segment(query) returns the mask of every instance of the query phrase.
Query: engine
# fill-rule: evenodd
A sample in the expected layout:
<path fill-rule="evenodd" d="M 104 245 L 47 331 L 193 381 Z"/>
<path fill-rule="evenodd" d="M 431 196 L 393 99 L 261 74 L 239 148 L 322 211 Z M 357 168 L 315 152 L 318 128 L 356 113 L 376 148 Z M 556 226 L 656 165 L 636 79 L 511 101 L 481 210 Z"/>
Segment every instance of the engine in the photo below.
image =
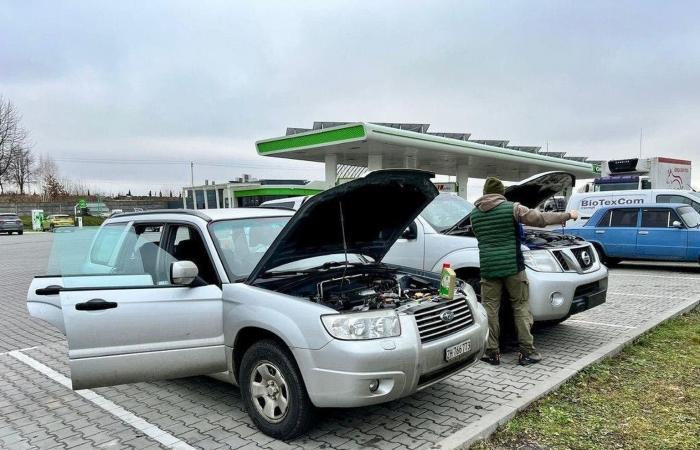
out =
<path fill-rule="evenodd" d="M 361 273 L 341 277 L 326 279 L 316 284 L 317 293 L 310 299 L 337 310 L 365 311 L 386 308 L 394 309 L 405 305 L 431 301 L 439 301 L 437 284 L 435 280 L 424 279 L 415 275 L 390 273 L 381 274 L 371 273 Z"/>

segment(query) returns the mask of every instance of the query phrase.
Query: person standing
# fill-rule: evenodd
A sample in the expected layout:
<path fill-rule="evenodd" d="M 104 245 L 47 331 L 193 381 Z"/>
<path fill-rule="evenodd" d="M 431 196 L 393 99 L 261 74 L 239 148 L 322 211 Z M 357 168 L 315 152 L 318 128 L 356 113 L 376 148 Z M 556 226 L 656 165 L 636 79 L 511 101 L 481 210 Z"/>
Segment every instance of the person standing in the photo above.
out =
<path fill-rule="evenodd" d="M 529 293 L 524 261 L 521 249 L 521 224 L 539 227 L 565 222 L 570 219 L 578 219 L 578 211 L 559 213 L 555 212 L 543 213 L 520 204 L 507 201 L 504 196 L 505 187 L 498 178 L 488 177 L 485 182 L 483 194 L 475 203 L 475 208 L 471 215 L 472 229 L 478 241 L 480 260 L 482 303 L 487 311 L 489 326 L 489 334 L 486 351 L 482 360 L 493 365 L 500 365 L 499 337 L 500 333 L 499 314 L 503 289 L 507 291 L 513 311 L 514 321 L 519 345 L 518 360 L 519 365 L 535 364 L 541 360 L 541 356 L 536 350 L 531 332 L 533 321 L 529 306 Z"/>

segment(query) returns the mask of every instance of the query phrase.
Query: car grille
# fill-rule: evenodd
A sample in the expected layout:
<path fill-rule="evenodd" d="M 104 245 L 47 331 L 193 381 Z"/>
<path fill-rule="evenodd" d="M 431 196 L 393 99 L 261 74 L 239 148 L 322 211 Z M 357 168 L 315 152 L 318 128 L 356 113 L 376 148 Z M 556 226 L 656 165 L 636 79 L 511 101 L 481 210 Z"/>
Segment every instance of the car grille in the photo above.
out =
<path fill-rule="evenodd" d="M 459 299 L 450 301 L 437 303 L 432 306 L 420 309 L 414 313 L 422 343 L 429 342 L 451 334 L 466 328 L 474 323 L 474 321 L 470 307 L 465 299 Z M 449 312 L 453 315 L 452 319 L 448 321 L 443 320 L 442 315 Z"/>
<path fill-rule="evenodd" d="M 552 253 L 560 264 L 563 270 L 566 271 L 572 270 L 562 254 L 561 251 L 553 251 Z"/>
<path fill-rule="evenodd" d="M 582 269 L 585 270 L 589 268 L 594 264 L 595 260 L 595 253 L 590 246 L 581 247 L 572 249 L 571 251 Z M 584 253 L 589 254 L 587 259 L 583 257 Z"/>

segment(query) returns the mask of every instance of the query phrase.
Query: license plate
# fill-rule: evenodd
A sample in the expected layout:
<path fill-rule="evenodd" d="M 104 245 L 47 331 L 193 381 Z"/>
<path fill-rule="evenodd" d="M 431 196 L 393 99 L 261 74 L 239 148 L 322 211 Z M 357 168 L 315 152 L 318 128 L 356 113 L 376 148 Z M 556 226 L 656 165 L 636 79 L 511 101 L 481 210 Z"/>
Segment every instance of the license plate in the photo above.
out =
<path fill-rule="evenodd" d="M 459 357 L 469 352 L 471 348 L 470 340 L 468 340 L 449 347 L 445 348 L 445 361 L 450 361 Z"/>

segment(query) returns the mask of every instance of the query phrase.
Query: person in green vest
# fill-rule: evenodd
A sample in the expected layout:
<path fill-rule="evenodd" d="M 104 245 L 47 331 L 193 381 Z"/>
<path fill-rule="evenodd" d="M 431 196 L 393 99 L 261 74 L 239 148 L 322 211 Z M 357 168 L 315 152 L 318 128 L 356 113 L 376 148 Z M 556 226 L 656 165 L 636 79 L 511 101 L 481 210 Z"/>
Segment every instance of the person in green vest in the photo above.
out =
<path fill-rule="evenodd" d="M 486 352 L 482 360 L 493 365 L 500 365 L 499 334 L 500 336 L 499 313 L 503 289 L 505 288 L 512 306 L 519 347 L 518 360 L 519 365 L 527 365 L 539 362 L 541 358 L 534 345 L 534 340 L 530 330 L 533 322 L 528 302 L 529 298 L 528 283 L 524 270 L 525 266 L 521 248 L 521 224 L 539 227 L 561 223 L 578 218 L 578 211 L 558 213 L 554 212 L 544 213 L 506 200 L 504 196 L 505 189 L 503 183 L 496 178 L 490 177 L 486 179 L 482 197 L 475 202 L 475 208 L 471 214 L 472 229 L 478 241 L 480 260 L 481 282 L 481 298 L 488 315 L 489 333 Z"/>

